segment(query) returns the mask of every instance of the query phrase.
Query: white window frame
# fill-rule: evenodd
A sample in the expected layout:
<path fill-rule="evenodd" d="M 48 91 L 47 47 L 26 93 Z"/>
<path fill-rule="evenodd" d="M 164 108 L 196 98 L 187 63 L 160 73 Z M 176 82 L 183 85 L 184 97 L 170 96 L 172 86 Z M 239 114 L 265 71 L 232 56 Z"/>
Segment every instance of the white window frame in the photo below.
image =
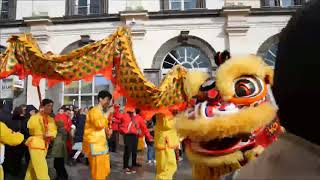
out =
<path fill-rule="evenodd" d="M 73 104 L 76 106 L 80 108 L 84 108 L 82 107 L 81 106 L 81 96 L 91 96 L 92 100 L 92 106 L 96 105 L 95 104 L 95 99 L 94 99 L 98 94 L 98 92 L 95 92 L 95 77 L 104 77 L 101 75 L 97 75 L 93 77 L 91 89 L 92 90 L 91 93 L 81 93 L 82 80 L 77 81 L 78 83 L 78 93 L 75 94 L 65 93 L 65 86 L 66 86 L 63 82 L 62 85 L 62 99 L 61 101 L 64 106 L 65 102 L 64 104 L 64 98 L 70 96 L 77 96 L 78 98 L 78 104 Z M 109 89 L 110 91 L 110 87 L 109 85 Z"/>
<path fill-rule="evenodd" d="M 85 15 L 83 14 L 79 14 L 79 0 L 75 0 L 74 7 L 74 14 L 77 15 Z M 86 15 L 89 15 L 94 13 L 90 11 L 91 9 L 91 0 L 87 0 L 87 4 L 86 5 L 87 11 Z M 99 3 L 99 6 L 101 6 L 101 3 Z"/>
<path fill-rule="evenodd" d="M 172 10 L 178 10 L 176 9 L 172 9 L 172 5 L 170 5 L 174 2 L 179 2 L 180 1 L 181 5 L 181 9 L 177 9 L 179 10 L 183 10 L 181 11 L 186 10 L 184 6 L 185 1 L 186 1 L 188 0 L 169 0 L 169 9 Z M 191 1 L 193 0 L 189 0 Z"/>
<path fill-rule="evenodd" d="M 168 55 L 171 56 L 169 55 L 170 53 L 172 57 L 171 51 L 173 50 L 173 49 L 169 51 L 168 51 L 162 60 L 160 72 L 161 72 L 160 76 L 161 80 L 171 69 L 167 68 L 163 68 L 163 65 L 165 61 L 165 59 Z M 208 73 L 211 73 L 212 68 L 210 67 L 206 68 L 194 68 L 192 69 L 196 69 L 196 70 Z M 192 47 L 198 49 L 199 51 L 199 53 L 201 53 L 201 49 L 198 47 Z M 185 59 L 187 55 L 187 50 L 185 48 Z M 185 46 L 190 47 L 191 47 L 193 46 L 187 45 Z M 174 48 L 176 49 L 180 47 L 179 45 L 178 47 Z M 208 57 L 209 61 L 211 60 Z M 181 46 L 184 47 L 184 45 Z M 186 59 L 185 60 L 186 62 Z"/>

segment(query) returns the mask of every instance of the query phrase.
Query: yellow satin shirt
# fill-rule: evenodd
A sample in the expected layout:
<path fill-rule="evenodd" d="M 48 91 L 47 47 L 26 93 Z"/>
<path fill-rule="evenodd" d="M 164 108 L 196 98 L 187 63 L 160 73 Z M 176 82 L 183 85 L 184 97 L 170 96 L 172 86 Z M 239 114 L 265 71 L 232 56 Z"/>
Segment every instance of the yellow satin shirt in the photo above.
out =
<path fill-rule="evenodd" d="M 30 137 L 27 139 L 26 144 L 29 148 L 34 149 L 39 149 L 46 150 L 46 143 L 44 138 L 45 132 L 45 128 L 43 118 L 41 114 L 39 113 L 30 117 L 27 126 L 29 130 Z M 48 133 L 50 137 L 55 138 L 57 133 L 57 128 L 55 122 L 53 118 L 49 116 L 48 119 Z"/>
<path fill-rule="evenodd" d="M 86 119 L 83 138 L 83 150 L 85 154 L 94 156 L 97 155 L 108 154 L 109 150 L 107 140 L 106 131 L 105 131 L 108 126 L 109 120 L 108 122 L 107 114 L 103 113 L 102 108 L 100 105 L 93 107 L 88 113 Z"/>
<path fill-rule="evenodd" d="M 4 144 L 6 144 L 12 146 L 18 145 L 22 142 L 24 138 L 23 134 L 14 132 L 5 125 L 4 123 L 0 122 L 0 180 L 2 180 L 4 179 L 4 175 L 2 167 L 1 163 L 2 164 L 4 160 L 4 148 L 5 150 Z"/>
<path fill-rule="evenodd" d="M 155 134 L 155 139 L 154 144 L 155 142 L 155 148 L 160 149 L 165 149 L 169 148 L 170 149 L 174 149 L 178 147 L 179 145 L 180 144 L 178 135 L 175 128 L 175 121 L 171 118 L 166 116 L 162 114 L 158 114 L 156 117 Z"/>
<path fill-rule="evenodd" d="M 24 139 L 24 138 L 23 134 L 19 133 L 20 132 L 15 132 L 8 128 L 4 123 L 0 122 L 0 163 L 1 165 L 1 161 L 5 158 L 1 157 L 4 156 L 4 144 L 6 144 L 12 146 L 19 145 Z"/>

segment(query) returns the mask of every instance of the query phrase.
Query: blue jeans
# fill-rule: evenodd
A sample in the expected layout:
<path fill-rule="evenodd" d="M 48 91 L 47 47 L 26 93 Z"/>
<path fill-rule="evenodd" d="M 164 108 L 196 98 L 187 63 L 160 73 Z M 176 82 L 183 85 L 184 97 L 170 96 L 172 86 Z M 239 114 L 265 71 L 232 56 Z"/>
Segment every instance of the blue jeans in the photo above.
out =
<path fill-rule="evenodd" d="M 148 149 L 147 155 L 148 161 L 151 160 L 155 160 L 155 153 L 153 145 L 147 145 L 147 151 Z"/>

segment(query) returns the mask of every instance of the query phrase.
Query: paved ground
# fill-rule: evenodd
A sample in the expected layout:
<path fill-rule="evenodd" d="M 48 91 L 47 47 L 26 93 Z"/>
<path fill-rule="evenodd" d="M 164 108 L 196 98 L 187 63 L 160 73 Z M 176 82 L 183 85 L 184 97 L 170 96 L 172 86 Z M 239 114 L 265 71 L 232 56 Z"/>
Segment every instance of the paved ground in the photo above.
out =
<path fill-rule="evenodd" d="M 111 172 L 109 180 L 150 180 L 154 179 L 155 175 L 155 165 L 147 165 L 144 160 L 146 152 L 140 152 L 138 156 L 138 162 L 144 165 L 142 167 L 137 169 L 137 173 L 128 175 L 123 172 L 122 167 L 122 154 L 123 156 L 122 148 L 120 148 L 120 152 L 116 153 L 111 153 Z M 71 180 L 89 180 L 90 178 L 89 171 L 89 167 L 84 164 L 79 163 L 75 166 L 66 166 L 68 172 Z M 185 157 L 184 160 L 179 163 L 177 172 L 174 179 L 181 180 L 186 180 L 191 179 L 191 170 L 188 162 Z M 54 179 L 55 175 L 55 171 L 53 167 L 53 160 L 48 158 L 49 172 L 51 179 Z M 23 174 L 19 177 L 8 176 L 5 180 L 23 180 Z"/>

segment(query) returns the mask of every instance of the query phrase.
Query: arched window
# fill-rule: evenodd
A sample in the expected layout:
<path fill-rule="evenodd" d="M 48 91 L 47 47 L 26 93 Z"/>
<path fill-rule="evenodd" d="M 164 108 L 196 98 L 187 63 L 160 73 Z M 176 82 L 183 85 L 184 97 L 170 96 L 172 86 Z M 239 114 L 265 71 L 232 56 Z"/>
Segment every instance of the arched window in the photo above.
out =
<path fill-rule="evenodd" d="M 208 72 L 210 75 L 214 69 L 215 70 L 216 66 L 213 60 L 214 59 L 215 51 L 207 42 L 197 37 L 188 35 L 184 35 L 183 38 L 181 35 L 176 37 L 169 40 L 162 45 L 155 55 L 152 68 L 160 70 L 160 75 L 159 80 L 166 74 L 167 74 L 170 69 L 176 65 L 179 64 L 189 69 L 197 69 L 201 71 Z"/>
<path fill-rule="evenodd" d="M 161 72 L 162 70 L 162 74 L 166 74 L 171 68 L 178 64 L 179 64 L 189 69 L 199 69 L 206 72 L 210 72 L 210 61 L 207 55 L 206 55 L 202 52 L 200 48 L 195 47 L 188 45 L 183 45 L 177 47 L 169 52 L 168 52 L 163 61 L 162 67 Z"/>
<path fill-rule="evenodd" d="M 257 55 L 261 56 L 265 61 L 268 65 L 273 66 L 275 65 L 276 57 L 278 46 L 279 39 L 278 38 L 278 34 L 269 38 L 263 43 L 262 44 L 259 48 Z"/>

